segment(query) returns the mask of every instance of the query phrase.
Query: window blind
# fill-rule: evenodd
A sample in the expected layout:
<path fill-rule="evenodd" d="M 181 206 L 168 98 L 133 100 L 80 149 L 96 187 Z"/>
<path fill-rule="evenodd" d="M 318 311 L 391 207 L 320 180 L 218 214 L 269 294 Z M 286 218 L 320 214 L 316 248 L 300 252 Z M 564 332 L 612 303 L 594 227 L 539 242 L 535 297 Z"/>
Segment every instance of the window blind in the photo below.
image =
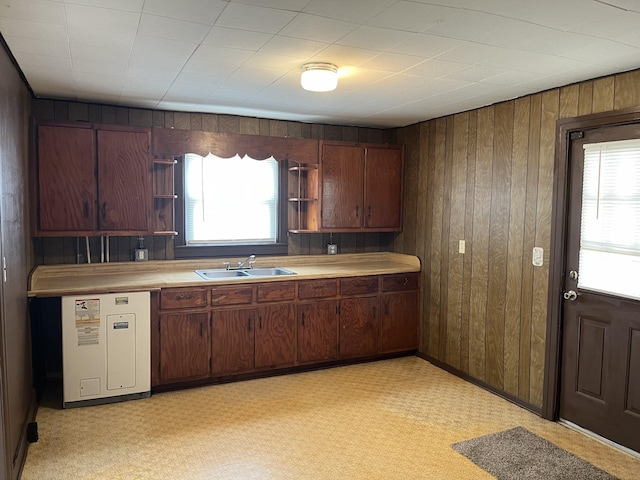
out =
<path fill-rule="evenodd" d="M 248 157 L 221 158 L 211 154 L 206 157 L 188 153 L 185 157 L 185 230 L 186 243 L 193 245 L 217 245 L 269 243 L 275 243 L 277 238 L 278 162 L 272 157 L 265 160 L 255 160 Z"/>
<path fill-rule="evenodd" d="M 584 145 L 584 163 L 580 247 L 579 287 L 627 297 L 640 299 L 640 210 L 640 139 L 590 144 Z"/>

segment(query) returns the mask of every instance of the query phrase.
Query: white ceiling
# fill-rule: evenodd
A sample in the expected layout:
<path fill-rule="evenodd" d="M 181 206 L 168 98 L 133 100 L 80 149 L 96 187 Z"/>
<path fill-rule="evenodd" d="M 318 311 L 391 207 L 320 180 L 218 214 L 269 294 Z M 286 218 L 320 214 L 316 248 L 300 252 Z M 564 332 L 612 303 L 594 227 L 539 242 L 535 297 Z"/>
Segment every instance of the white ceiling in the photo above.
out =
<path fill-rule="evenodd" d="M 312 122 L 381 127 L 397 127 L 592 78 L 640 67 L 640 0 L 153 0 L 0 0 L 0 30 L 36 96 L 157 109 L 222 113 Z M 329 93 L 308 93 L 300 87 L 301 65 L 311 60 L 338 64 L 340 78 L 337 90 Z"/>

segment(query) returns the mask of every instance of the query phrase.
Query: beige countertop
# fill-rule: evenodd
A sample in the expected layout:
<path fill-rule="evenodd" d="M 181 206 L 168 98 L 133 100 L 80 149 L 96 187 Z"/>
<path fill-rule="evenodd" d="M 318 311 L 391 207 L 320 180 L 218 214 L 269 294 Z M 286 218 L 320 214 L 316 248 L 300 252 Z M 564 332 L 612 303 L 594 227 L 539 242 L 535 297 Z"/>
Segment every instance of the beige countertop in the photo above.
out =
<path fill-rule="evenodd" d="M 293 271 L 297 275 L 269 277 L 246 277 L 204 280 L 194 270 L 223 269 L 222 260 L 229 260 L 232 265 L 242 258 L 107 263 L 56 265 L 37 266 L 32 272 L 29 279 L 28 297 L 48 297 L 91 293 L 94 294 L 131 291 L 150 291 L 171 287 L 197 286 L 275 281 L 296 280 L 416 272 L 421 270 L 420 259 L 414 256 L 386 252 L 330 255 L 270 257 L 257 257 L 254 268 L 280 266 Z"/>

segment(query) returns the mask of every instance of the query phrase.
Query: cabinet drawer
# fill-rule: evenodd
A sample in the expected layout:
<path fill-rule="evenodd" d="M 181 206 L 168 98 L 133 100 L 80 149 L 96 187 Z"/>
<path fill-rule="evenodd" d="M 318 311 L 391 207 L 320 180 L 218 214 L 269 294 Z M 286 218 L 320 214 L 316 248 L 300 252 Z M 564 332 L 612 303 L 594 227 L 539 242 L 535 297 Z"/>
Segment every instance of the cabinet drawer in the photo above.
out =
<path fill-rule="evenodd" d="M 418 273 L 409 273 L 405 274 L 384 275 L 382 279 L 382 291 L 386 292 L 391 291 L 395 291 L 414 290 L 418 289 L 419 276 Z"/>
<path fill-rule="evenodd" d="M 357 295 L 377 292 L 378 288 L 378 277 L 354 277 L 341 280 L 341 286 L 340 290 L 342 295 Z"/>
<path fill-rule="evenodd" d="M 207 295 L 207 290 L 204 288 L 178 288 L 176 289 L 165 289 L 161 290 L 160 301 L 160 309 L 179 309 L 208 306 Z"/>
<path fill-rule="evenodd" d="M 211 289 L 211 303 L 213 306 L 226 305 L 231 305 L 248 304 L 252 303 L 253 291 L 253 286 L 224 286 L 216 287 Z"/>
<path fill-rule="evenodd" d="M 291 301 L 295 299 L 295 282 L 274 282 L 272 283 L 259 284 L 257 288 L 257 301 L 260 302 L 285 301 L 291 300 Z"/>
<path fill-rule="evenodd" d="M 316 298 L 332 297 L 337 295 L 337 280 L 315 280 L 311 281 L 303 281 L 299 282 L 299 287 L 298 295 L 299 299 Z"/>

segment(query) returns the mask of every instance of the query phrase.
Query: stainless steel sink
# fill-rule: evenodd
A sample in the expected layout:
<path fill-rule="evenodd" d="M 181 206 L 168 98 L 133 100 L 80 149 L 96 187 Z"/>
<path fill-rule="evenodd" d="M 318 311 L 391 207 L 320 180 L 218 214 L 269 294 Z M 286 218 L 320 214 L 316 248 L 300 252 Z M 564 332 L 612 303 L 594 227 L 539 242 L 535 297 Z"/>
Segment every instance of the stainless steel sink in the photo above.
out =
<path fill-rule="evenodd" d="M 297 273 L 282 267 L 269 267 L 267 268 L 255 268 L 244 271 L 251 276 L 273 276 L 290 275 L 294 275 Z"/>
<path fill-rule="evenodd" d="M 206 280 L 210 280 L 230 278 L 243 277 L 248 277 L 246 271 L 242 270 L 211 269 L 213 270 L 196 270 L 195 272 L 201 277 Z"/>
<path fill-rule="evenodd" d="M 287 275 L 294 275 L 297 273 L 282 267 L 269 267 L 265 268 L 257 268 L 237 270 L 216 269 L 206 270 L 196 270 L 195 272 L 201 277 L 206 280 L 211 280 L 244 277 L 267 277 Z"/>

